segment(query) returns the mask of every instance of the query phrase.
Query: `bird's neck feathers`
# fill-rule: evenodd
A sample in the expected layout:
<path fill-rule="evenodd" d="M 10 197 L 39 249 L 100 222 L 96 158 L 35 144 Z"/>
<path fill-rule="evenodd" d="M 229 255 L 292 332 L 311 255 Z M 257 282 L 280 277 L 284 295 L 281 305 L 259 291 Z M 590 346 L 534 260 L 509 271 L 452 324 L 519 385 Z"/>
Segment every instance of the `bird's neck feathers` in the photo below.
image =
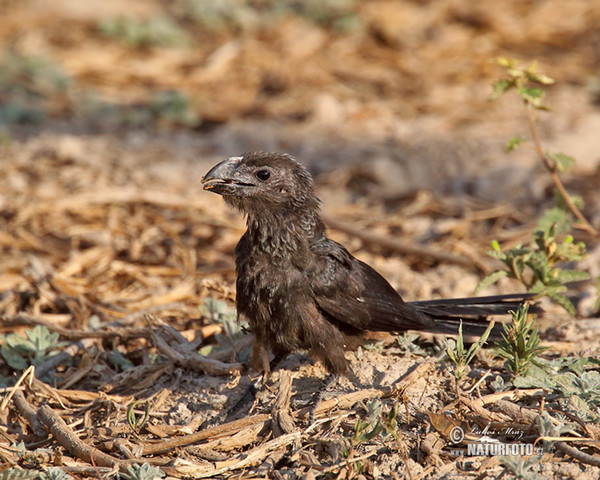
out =
<path fill-rule="evenodd" d="M 295 206 L 289 206 L 280 209 L 268 208 L 261 210 L 253 209 L 247 212 L 247 235 L 254 239 L 254 245 L 261 245 L 267 253 L 277 256 L 278 253 L 298 251 L 308 248 L 311 242 L 319 239 L 325 235 L 325 228 L 319 214 L 319 200 L 314 196 L 310 202 Z"/>

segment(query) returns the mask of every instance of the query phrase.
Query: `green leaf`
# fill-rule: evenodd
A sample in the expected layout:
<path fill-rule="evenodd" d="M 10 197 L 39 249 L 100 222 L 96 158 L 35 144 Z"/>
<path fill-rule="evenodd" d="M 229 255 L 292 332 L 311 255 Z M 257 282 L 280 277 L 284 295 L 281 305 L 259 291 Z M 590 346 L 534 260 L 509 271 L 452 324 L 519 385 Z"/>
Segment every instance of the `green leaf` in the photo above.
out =
<path fill-rule="evenodd" d="M 528 80 L 532 82 L 537 83 L 544 85 L 550 85 L 555 83 L 555 80 L 550 77 L 546 75 L 535 72 L 535 66 L 534 68 L 530 68 L 525 71 L 525 75 Z"/>
<path fill-rule="evenodd" d="M 556 189 L 554 189 L 554 201 L 557 207 L 562 209 L 568 212 L 571 212 L 565 201 L 561 193 Z M 569 195 L 570 200 L 578 209 L 583 209 L 584 205 L 584 202 L 582 197 L 578 195 Z"/>
<path fill-rule="evenodd" d="M 371 440 L 381 433 L 383 431 L 384 427 L 378 420 L 377 422 L 370 432 L 363 433 L 362 437 L 363 441 L 367 441 L 367 442 Z"/>
<path fill-rule="evenodd" d="M 35 351 L 35 345 L 29 340 L 16 334 L 10 333 L 5 336 L 5 345 L 23 354 L 29 354 Z"/>
<path fill-rule="evenodd" d="M 543 284 L 547 285 L 550 280 L 550 266 L 545 251 L 537 251 L 532 254 L 527 262 L 527 264 L 532 270 L 536 276 Z"/>
<path fill-rule="evenodd" d="M 128 407 L 127 414 L 127 420 L 130 427 L 135 433 L 139 433 L 143 429 L 147 422 L 149 418 L 151 407 L 150 402 L 145 402 L 145 407 L 143 417 L 139 418 L 134 410 L 138 404 L 144 401 L 140 399 L 135 401 Z"/>
<path fill-rule="evenodd" d="M 572 214 L 563 208 L 555 207 L 546 211 L 543 217 L 538 222 L 536 230 L 539 231 L 548 233 L 551 227 L 555 226 L 555 231 L 559 234 L 563 233 L 571 229 Z"/>
<path fill-rule="evenodd" d="M 583 420 L 590 421 L 597 421 L 599 415 L 596 413 L 589 407 L 587 402 L 577 395 L 570 395 L 568 398 L 568 404 L 571 410 L 576 413 L 579 418 Z"/>
<path fill-rule="evenodd" d="M 42 357 L 49 351 L 57 347 L 58 343 L 59 334 L 55 332 L 50 332 L 47 327 L 38 325 L 37 325 L 31 330 L 27 330 L 26 333 L 27 336 L 34 346 L 34 350 L 37 357 Z"/>
<path fill-rule="evenodd" d="M 547 151 L 546 155 L 555 162 L 557 169 L 562 172 L 565 172 L 569 170 L 574 166 L 576 162 L 574 158 L 565 154 Z"/>
<path fill-rule="evenodd" d="M 0 472 L 0 480 L 26 480 L 39 478 L 40 472 L 34 469 L 26 470 L 21 469 L 17 468 L 11 468 Z"/>
<path fill-rule="evenodd" d="M 596 369 L 600 368 L 600 360 L 596 358 L 592 357 L 582 357 L 578 358 L 570 357 L 566 357 L 568 360 L 567 365 L 569 369 L 577 374 L 581 375 L 585 371 L 591 369 Z"/>
<path fill-rule="evenodd" d="M 18 371 L 25 370 L 29 365 L 19 353 L 17 350 L 5 344 L 0 347 L 0 353 L 8 365 L 12 368 Z"/>
<path fill-rule="evenodd" d="M 554 379 L 558 389 L 559 389 L 564 396 L 568 396 L 574 394 L 580 393 L 580 389 L 578 387 L 579 381 L 579 377 L 575 374 L 571 372 L 566 372 L 554 376 Z"/>
<path fill-rule="evenodd" d="M 115 349 L 111 353 L 109 357 L 109 361 L 114 365 L 118 367 L 122 372 L 134 366 L 132 362 L 122 355 L 119 351 Z"/>
<path fill-rule="evenodd" d="M 505 57 L 500 56 L 495 58 L 495 62 L 500 66 L 506 68 L 513 68 L 517 64 L 517 60 Z"/>
<path fill-rule="evenodd" d="M 197 351 L 198 354 L 204 356 L 209 356 L 215 349 L 215 345 L 205 345 Z"/>
<path fill-rule="evenodd" d="M 563 285 L 545 285 L 538 281 L 529 289 L 529 293 L 535 293 L 541 296 L 549 296 L 555 294 L 562 294 L 567 291 L 567 287 Z"/>
<path fill-rule="evenodd" d="M 550 108 L 542 104 L 543 99 L 545 94 L 541 89 L 533 87 L 528 87 L 522 86 L 518 88 L 518 92 L 521 97 L 525 103 L 533 107 L 538 110 L 550 110 Z"/>
<path fill-rule="evenodd" d="M 477 342 L 473 343 L 469 349 L 466 356 L 466 363 L 469 364 L 472 360 L 479 349 L 484 345 L 488 338 L 494 326 L 493 320 L 488 326 L 485 332 L 481 336 Z"/>
<path fill-rule="evenodd" d="M 128 474 L 122 474 L 122 476 L 128 480 L 154 480 L 165 477 L 166 473 L 156 467 L 152 466 L 147 463 L 143 463 L 142 465 L 136 464 L 131 465 L 127 467 Z"/>
<path fill-rule="evenodd" d="M 526 140 L 522 137 L 519 135 L 517 135 L 513 137 L 506 143 L 505 150 L 507 152 L 511 152 L 517 149 L 525 143 L 526 143 Z"/>
<path fill-rule="evenodd" d="M 74 478 L 65 471 L 59 467 L 49 467 L 46 472 L 47 476 L 47 480 L 69 480 Z"/>
<path fill-rule="evenodd" d="M 545 294 L 556 303 L 565 309 L 569 313 L 572 315 L 576 315 L 576 311 L 572 302 L 564 295 L 560 293 L 556 292 L 550 292 Z"/>
<path fill-rule="evenodd" d="M 524 100 L 532 102 L 536 102 L 542 99 L 545 93 L 540 89 L 535 87 L 523 87 L 525 86 L 517 88 L 520 95 Z"/>
<path fill-rule="evenodd" d="M 457 346 L 456 342 L 452 339 L 448 339 L 447 342 L 446 352 L 450 359 L 456 364 L 459 362 L 459 359 L 456 353 L 455 353 Z"/>
<path fill-rule="evenodd" d="M 487 287 L 497 282 L 499 279 L 507 276 L 508 272 L 504 270 L 498 270 L 487 275 L 480 281 L 475 290 L 475 294 L 478 294 L 482 290 Z"/>
<path fill-rule="evenodd" d="M 570 282 L 582 281 L 590 279 L 590 275 L 586 272 L 577 270 L 565 270 L 559 269 L 555 280 L 562 284 Z"/>
<path fill-rule="evenodd" d="M 547 373 L 542 376 L 530 376 L 530 371 L 533 370 L 534 366 L 531 366 L 526 376 L 516 376 L 511 383 L 517 388 L 529 389 L 527 388 L 538 388 L 551 389 L 555 387 L 555 384 Z"/>
<path fill-rule="evenodd" d="M 515 82 L 510 80 L 502 79 L 494 82 L 492 86 L 493 90 L 488 100 L 494 100 L 498 98 L 505 93 L 516 86 Z"/>
<path fill-rule="evenodd" d="M 502 392 L 506 391 L 512 386 L 513 386 L 512 382 L 504 382 L 503 378 L 499 376 L 496 376 L 493 382 L 490 383 L 490 386 L 494 392 Z"/>

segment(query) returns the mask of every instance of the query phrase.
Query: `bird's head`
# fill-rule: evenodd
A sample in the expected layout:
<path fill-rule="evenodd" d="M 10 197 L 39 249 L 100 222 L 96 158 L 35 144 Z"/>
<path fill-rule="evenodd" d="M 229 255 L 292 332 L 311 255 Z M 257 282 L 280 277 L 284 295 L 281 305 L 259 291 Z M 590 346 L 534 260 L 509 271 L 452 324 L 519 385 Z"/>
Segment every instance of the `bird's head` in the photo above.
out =
<path fill-rule="evenodd" d="M 287 154 L 256 152 L 250 152 L 238 157 L 232 157 L 216 165 L 202 179 L 203 189 L 222 195 L 226 201 L 248 213 L 260 213 L 259 208 L 266 208 L 270 211 L 285 209 L 303 208 L 316 209 L 319 205 L 314 193 L 314 182 L 309 172 L 291 156 Z"/>

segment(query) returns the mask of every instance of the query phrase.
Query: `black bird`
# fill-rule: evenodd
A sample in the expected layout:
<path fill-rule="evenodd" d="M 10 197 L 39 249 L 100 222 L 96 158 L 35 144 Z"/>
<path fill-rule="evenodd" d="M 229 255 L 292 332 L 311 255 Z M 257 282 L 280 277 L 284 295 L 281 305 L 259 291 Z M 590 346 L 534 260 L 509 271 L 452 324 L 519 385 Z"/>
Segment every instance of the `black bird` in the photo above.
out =
<path fill-rule="evenodd" d="M 252 152 L 238 157 L 232 157 L 216 165 L 203 178 L 204 189 L 222 195 L 227 202 L 247 215 L 247 230 L 235 248 L 237 279 L 237 309 L 239 318 L 247 320 L 260 351 L 269 350 L 277 355 L 300 351 L 308 351 L 320 359 L 332 373 L 344 373 L 348 366 L 343 350 L 357 347 L 367 331 L 399 332 L 409 330 L 423 330 L 442 333 L 456 333 L 461 319 L 465 333 L 481 335 L 489 323 L 484 316 L 506 313 L 517 308 L 519 303 L 529 298 L 529 294 L 414 302 L 405 302 L 390 284 L 370 266 L 354 257 L 341 245 L 327 238 L 325 228 L 319 214 L 320 202 L 314 192 L 314 182 L 308 171 L 288 154 Z"/>

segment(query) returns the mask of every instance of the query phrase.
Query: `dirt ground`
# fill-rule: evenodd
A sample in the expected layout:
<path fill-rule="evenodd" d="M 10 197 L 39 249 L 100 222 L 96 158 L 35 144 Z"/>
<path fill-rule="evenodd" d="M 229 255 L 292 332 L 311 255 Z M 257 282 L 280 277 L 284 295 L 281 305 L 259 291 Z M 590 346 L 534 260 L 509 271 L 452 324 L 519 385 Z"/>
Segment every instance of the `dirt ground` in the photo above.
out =
<path fill-rule="evenodd" d="M 540 216 L 553 204 L 553 182 L 532 150 L 525 147 L 507 156 L 502 147 L 512 135 L 530 135 L 523 106 L 515 96 L 488 102 L 492 84 L 503 72 L 492 60 L 499 55 L 536 63 L 557 82 L 546 89 L 552 110 L 539 116 L 544 147 L 576 156 L 577 167 L 562 176 L 568 191 L 583 198 L 585 218 L 600 229 L 600 5 L 589 1 L 468 2 L 235 0 L 105 1 L 96 3 L 0 0 L 0 335 L 0 478 L 159 478 L 443 478 L 600 478 L 598 369 L 600 324 L 593 281 L 569 285 L 576 318 L 543 299 L 545 313 L 536 317 L 548 360 L 581 367 L 590 380 L 573 398 L 542 383 L 498 386 L 498 379 L 515 382 L 501 360 L 487 349 L 478 353 L 466 378 L 458 387 L 441 339 L 425 335 L 380 336 L 349 356 L 352 373 L 332 382 L 323 367 L 301 353 L 289 356 L 263 384 L 247 372 L 251 336 L 236 324 L 233 250 L 244 229 L 244 219 L 200 186 L 201 177 L 219 160 L 251 150 L 290 152 L 315 174 L 329 235 L 376 269 L 408 300 L 470 296 L 483 276 L 499 266 L 487 253 L 493 239 L 506 248 L 529 240 Z M 541 435 L 541 412 L 549 416 L 555 441 L 536 456 L 466 456 L 467 441 L 453 445 L 449 434 L 455 426 L 471 433 L 489 426 L 493 440 L 531 445 Z M 575 229 L 575 241 L 585 241 L 590 255 L 575 267 L 600 276 L 599 237 Z M 505 278 L 480 294 L 519 292 L 523 286 Z"/>

